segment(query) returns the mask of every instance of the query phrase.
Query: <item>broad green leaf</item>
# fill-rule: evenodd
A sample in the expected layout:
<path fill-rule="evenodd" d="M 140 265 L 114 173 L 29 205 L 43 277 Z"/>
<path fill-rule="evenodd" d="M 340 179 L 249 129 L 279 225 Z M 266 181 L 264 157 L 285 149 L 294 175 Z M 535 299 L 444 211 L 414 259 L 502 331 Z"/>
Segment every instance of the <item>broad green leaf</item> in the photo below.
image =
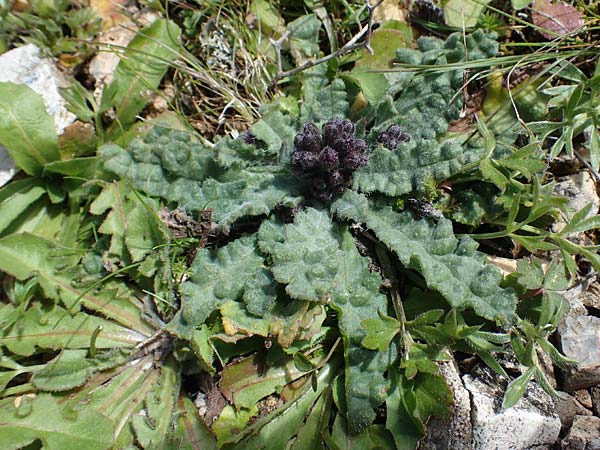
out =
<path fill-rule="evenodd" d="M 444 5 L 444 16 L 446 25 L 459 28 L 468 28 L 473 27 L 477 24 L 479 17 L 485 9 L 490 0 L 448 0 Z"/>
<path fill-rule="evenodd" d="M 156 91 L 163 76 L 171 63 L 180 56 L 179 27 L 171 20 L 159 19 L 149 25 L 139 30 L 122 54 L 112 82 L 104 91 L 102 101 L 103 106 L 111 103 L 115 108 L 117 117 L 107 132 L 110 139 L 115 139 L 132 124 L 137 120 L 137 115 L 150 100 L 152 92 Z"/>
<path fill-rule="evenodd" d="M 268 152 L 275 155 L 282 153 L 286 153 L 286 148 L 288 152 L 292 145 L 296 131 L 291 117 L 281 111 L 281 108 L 274 106 L 266 106 L 261 109 L 262 116 L 260 120 L 251 126 L 250 130 L 256 138 L 266 143 Z"/>
<path fill-rule="evenodd" d="M 440 144 L 435 140 L 413 140 L 407 143 L 401 144 L 394 150 L 390 150 L 382 146 L 377 147 L 369 156 L 369 160 L 366 166 L 355 173 L 353 187 L 367 193 L 380 192 L 392 196 L 397 196 L 422 189 L 425 182 L 432 180 L 441 181 L 460 171 L 464 164 L 478 160 L 483 155 L 483 151 L 480 147 L 473 150 L 461 147 L 458 143 L 450 141 Z"/>
<path fill-rule="evenodd" d="M 106 417 L 90 408 L 85 408 L 74 413 L 58 403 L 56 399 L 48 394 L 40 394 L 33 399 L 21 396 L 19 407 L 14 407 L 15 397 L 0 400 L 0 448 L 7 450 L 20 449 L 39 439 L 45 450 L 107 450 L 112 448 L 113 436 L 113 423 Z"/>
<path fill-rule="evenodd" d="M 284 225 L 284 240 L 273 244 L 271 255 L 273 260 L 272 271 L 275 278 L 278 282 L 287 284 L 286 291 L 291 297 L 298 299 L 319 302 L 324 302 L 333 289 L 333 281 L 336 275 L 341 255 L 339 248 L 339 234 L 336 226 L 331 220 L 327 212 L 308 207 L 297 215 L 293 224 Z"/>
<path fill-rule="evenodd" d="M 6 346 L 11 352 L 21 355 L 28 356 L 36 352 L 36 348 L 47 349 L 87 349 L 93 341 L 97 349 L 114 348 L 131 348 L 145 340 L 145 336 L 102 318 L 81 312 L 72 315 L 62 308 L 55 306 L 50 310 L 46 310 L 41 304 L 35 304 L 9 329 L 3 331 L 0 335 L 0 345 Z M 0 314 L 2 318 L 11 311 L 12 306 L 6 305 L 0 308 Z M 96 331 L 100 327 L 100 332 Z"/>
<path fill-rule="evenodd" d="M 181 285 L 182 306 L 180 310 L 168 325 L 170 331 L 180 336 L 190 338 L 193 330 L 204 322 L 214 310 L 218 308 L 228 300 L 240 300 L 244 294 L 248 282 L 251 282 L 262 268 L 263 258 L 258 252 L 255 245 L 256 237 L 251 235 L 240 238 L 214 251 L 207 249 L 201 249 L 197 254 L 191 267 L 192 272 L 188 281 Z"/>
<path fill-rule="evenodd" d="M 349 109 L 350 105 L 347 99 L 347 93 L 344 81 L 340 79 L 334 79 L 330 84 L 315 91 L 308 91 L 304 93 L 304 100 L 301 107 L 301 123 L 313 122 L 319 126 L 333 118 L 343 118 L 348 116 Z"/>
<path fill-rule="evenodd" d="M 533 0 L 511 0 L 511 4 L 513 8 L 519 10 L 524 8 L 530 5 L 532 1 Z"/>
<path fill-rule="evenodd" d="M 288 30 L 289 50 L 296 64 L 300 65 L 311 58 L 317 57 L 319 52 L 319 47 L 318 43 L 319 37 L 319 31 L 321 27 L 321 22 L 314 13 L 301 16 L 287 25 Z"/>
<path fill-rule="evenodd" d="M 224 169 L 218 165 L 210 148 L 206 146 L 192 142 L 189 134 L 157 127 L 141 140 L 133 141 L 126 150 L 114 145 L 105 145 L 98 151 L 105 161 L 105 168 L 122 178 L 132 180 L 134 188 L 153 197 L 160 197 L 179 206 L 187 211 L 198 213 L 206 208 L 213 209 L 212 220 L 227 231 L 229 226 L 242 217 L 267 214 L 278 205 L 295 206 L 301 198 L 290 194 L 296 191 L 296 180 L 283 171 L 280 167 L 271 165 L 272 155 L 265 155 L 265 161 L 260 160 L 252 167 Z"/>
<path fill-rule="evenodd" d="M 339 270 L 335 279 L 332 305 L 339 315 L 338 324 L 344 340 L 346 401 L 348 412 L 347 418 L 351 432 L 363 430 L 371 424 L 375 418 L 375 409 L 385 401 L 389 384 L 384 375 L 393 357 L 393 348 L 385 351 L 373 351 L 362 346 L 362 341 L 367 334 L 362 325 L 364 320 L 379 318 L 379 313 L 387 311 L 387 298 L 379 292 L 381 281 L 380 276 L 370 271 L 368 259 L 361 256 L 356 247 L 353 236 L 347 231 L 343 231 L 341 246 L 341 256 L 338 260 Z"/>
<path fill-rule="evenodd" d="M 189 398 L 183 396 L 179 398 L 177 406 L 178 413 L 170 441 L 171 447 L 167 447 L 167 449 L 171 448 L 179 450 L 216 450 L 216 442 L 215 438 L 209 430 L 201 417 L 199 416 L 198 409 Z"/>
<path fill-rule="evenodd" d="M 30 175 L 38 175 L 42 172 L 42 168 L 46 163 L 58 160 L 60 156 L 57 147 L 57 137 L 53 118 L 47 112 L 41 96 L 28 87 L 23 85 L 6 82 L 0 82 L 0 144 L 5 146 L 16 165 Z"/>
<path fill-rule="evenodd" d="M 525 393 L 528 384 L 535 372 L 536 368 L 531 366 L 528 370 L 517 378 L 511 381 L 508 386 L 504 395 L 502 406 L 503 409 L 509 408 L 513 406 L 522 398 Z"/>
<path fill-rule="evenodd" d="M 179 374 L 173 359 L 168 359 L 162 364 L 160 369 L 161 375 L 158 382 L 154 385 L 152 390 L 148 392 L 144 403 L 145 407 L 143 411 L 134 416 L 132 421 L 137 439 L 145 450 L 161 450 L 169 448 L 170 434 L 172 430 L 172 425 L 176 411 L 176 396 L 178 395 L 180 386 Z"/>
<path fill-rule="evenodd" d="M 327 441 L 329 447 L 336 450 L 351 450 L 355 449 L 374 450 L 396 450 L 396 447 L 392 441 L 392 437 L 383 425 L 377 424 L 371 425 L 365 429 L 358 433 L 353 433 L 349 431 L 346 421 L 341 414 L 338 414 L 332 426 L 331 441 Z"/>
<path fill-rule="evenodd" d="M 64 350 L 55 358 L 50 361 L 39 371 L 35 372 L 32 382 L 38 389 L 46 391 L 66 391 L 81 386 L 96 372 L 108 369 L 124 362 L 124 358 L 116 352 L 108 353 L 100 357 L 92 358 L 88 357 L 89 349 L 78 349 L 76 350 Z"/>
<path fill-rule="evenodd" d="M 328 419 L 330 414 L 331 404 L 331 398 L 328 393 L 324 393 L 313 406 L 311 411 L 305 422 L 299 429 L 296 439 L 291 446 L 291 450 L 324 450 L 322 434 L 322 430 L 328 426 Z"/>
<path fill-rule="evenodd" d="M 11 223 L 14 220 L 22 214 L 37 200 L 46 192 L 40 182 L 34 178 L 27 178 L 29 179 L 20 180 L 13 182 L 4 187 L 0 191 L 0 209 L 2 213 L 0 216 L 0 232 L 4 231 Z"/>
<path fill-rule="evenodd" d="M 94 289 L 94 285 L 79 284 L 76 279 L 80 275 L 77 271 L 77 266 L 71 271 L 72 267 L 80 261 L 78 256 L 73 257 L 71 252 L 52 242 L 37 236 L 26 233 L 10 235 L 0 239 L 0 269 L 14 276 L 20 280 L 28 279 L 33 276 L 38 280 L 46 295 L 52 299 L 60 299 L 70 311 L 77 310 L 81 304 L 102 314 L 144 335 L 150 335 L 152 328 L 141 319 L 141 302 L 135 297 L 134 293 L 121 282 L 115 280 L 104 283 L 99 291 Z"/>
<path fill-rule="evenodd" d="M 476 251 L 477 244 L 471 239 L 464 237 L 459 241 L 453 234 L 452 223 L 444 218 L 435 223 L 424 219 L 416 219 L 408 212 L 398 213 L 387 207 L 372 206 L 366 197 L 353 191 L 347 192 L 331 206 L 338 217 L 364 224 L 376 234 L 378 238 L 397 254 L 401 262 L 406 266 L 416 270 L 422 274 L 428 286 L 443 295 L 451 306 L 461 309 L 472 308 L 479 315 L 485 318 L 506 323 L 514 321 L 515 315 L 516 298 L 511 289 L 503 289 L 499 286 L 502 276 L 499 270 L 493 266 L 485 264 L 485 255 Z"/>

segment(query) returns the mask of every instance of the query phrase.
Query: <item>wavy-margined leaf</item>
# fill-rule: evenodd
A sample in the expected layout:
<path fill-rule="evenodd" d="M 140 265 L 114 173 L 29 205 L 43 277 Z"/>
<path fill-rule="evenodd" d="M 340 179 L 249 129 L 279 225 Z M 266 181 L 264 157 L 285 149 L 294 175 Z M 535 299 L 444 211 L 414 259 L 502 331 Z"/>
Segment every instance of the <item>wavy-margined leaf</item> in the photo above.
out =
<path fill-rule="evenodd" d="M 375 418 L 375 409 L 385 400 L 389 383 L 384 377 L 392 358 L 391 353 L 370 350 L 362 346 L 362 341 L 367 333 L 361 324 L 365 320 L 379 317 L 379 312 L 387 312 L 387 299 L 380 291 L 381 279 L 377 274 L 370 272 L 368 260 L 359 255 L 352 235 L 346 230 L 342 236 L 341 249 L 342 257 L 338 260 L 339 270 L 334 282 L 335 286 L 332 305 L 339 313 L 339 327 L 344 339 L 346 402 L 348 411 L 347 418 L 350 429 L 354 432 L 362 430 L 372 423 Z"/>
<path fill-rule="evenodd" d="M 483 148 L 464 148 L 458 143 L 451 141 L 446 141 L 440 144 L 435 139 L 421 139 L 398 145 L 396 149 L 392 150 L 379 146 L 370 154 L 368 164 L 354 175 L 354 187 L 368 193 L 376 191 L 392 196 L 398 196 L 413 191 L 421 190 L 426 181 L 432 180 L 439 181 L 446 179 L 460 171 L 465 164 L 478 160 L 483 156 Z"/>
<path fill-rule="evenodd" d="M 115 107 L 117 117 L 114 124 L 109 128 L 109 136 L 113 139 L 135 122 L 138 114 L 149 101 L 151 97 L 148 93 L 156 90 L 170 63 L 179 57 L 179 51 L 180 45 L 178 41 L 180 30 L 178 26 L 170 20 L 160 19 L 139 30 L 122 54 L 112 82 L 104 91 L 102 101 L 103 105 L 111 105 Z"/>
<path fill-rule="evenodd" d="M 208 318 L 210 314 L 228 300 L 239 300 L 243 296 L 248 284 L 252 284 L 263 264 L 263 258 L 258 252 L 255 244 L 256 236 L 252 235 L 240 238 L 213 252 L 207 249 L 203 249 L 198 252 L 191 267 L 192 273 L 189 280 L 181 285 L 182 307 L 169 324 L 167 329 L 180 336 L 190 338 L 194 328 L 198 327 Z"/>
<path fill-rule="evenodd" d="M 515 317 L 516 297 L 511 289 L 504 289 L 499 286 L 502 276 L 499 270 L 493 266 L 485 263 L 485 255 L 476 251 L 477 243 L 466 236 L 459 241 L 454 235 L 451 222 L 443 218 L 436 223 L 423 219 L 416 220 L 409 212 L 397 213 L 390 207 L 377 207 L 372 205 L 366 197 L 353 191 L 348 191 L 332 205 L 333 211 L 342 218 L 365 224 L 374 231 L 378 238 L 397 254 L 403 264 L 420 272 L 430 288 L 439 291 L 452 306 L 460 309 L 473 308 L 477 314 L 488 319 L 503 322 L 513 321 Z"/>
<path fill-rule="evenodd" d="M 41 173 L 44 165 L 49 162 L 58 160 L 60 156 L 57 147 L 58 140 L 53 119 L 46 110 L 41 96 L 26 85 L 3 82 L 0 85 L 0 144 L 5 146 L 17 166 L 30 175 L 37 175 Z"/>
<path fill-rule="evenodd" d="M 179 373 L 173 360 L 167 360 L 161 366 L 160 370 L 161 374 L 158 382 L 154 384 L 153 389 L 148 392 L 144 402 L 144 409 L 132 419 L 133 426 L 137 439 L 145 450 L 161 450 L 169 448 L 169 441 L 177 405 L 176 401 L 179 391 L 180 386 Z"/>
<path fill-rule="evenodd" d="M 447 131 L 450 122 L 459 118 L 462 101 L 460 91 L 464 82 L 462 69 L 447 70 L 425 72 L 413 71 L 397 78 L 390 88 L 390 93 L 378 106 L 375 125 L 370 133 L 375 137 L 393 123 L 400 125 L 408 132 L 412 139 L 431 139 Z M 468 57 L 469 61 L 495 56 L 498 50 L 498 43 L 480 29 L 473 33 L 465 36 L 461 33 L 455 33 L 449 36 L 445 42 L 435 37 L 420 37 L 417 41 L 418 49 L 403 48 L 397 49 L 397 61 L 403 65 L 425 65 L 433 67 L 463 61 Z"/>
<path fill-rule="evenodd" d="M 221 226 L 226 227 L 242 217 L 267 214 L 278 204 L 293 206 L 301 199 L 292 193 L 297 190 L 295 179 L 286 174 L 278 165 L 269 165 L 269 157 L 263 166 L 260 161 L 253 166 L 244 168 L 237 165 L 229 169 L 221 168 L 213 158 L 212 150 L 200 144 L 191 143 L 189 134 L 156 128 L 143 139 L 135 141 L 125 150 L 115 145 L 105 145 L 99 151 L 105 162 L 105 168 L 123 178 L 132 180 L 135 188 L 153 197 L 160 197 L 188 211 L 198 212 L 206 208 L 213 208 L 213 221 Z"/>
<path fill-rule="evenodd" d="M 301 118 L 303 123 L 312 122 L 319 125 L 333 118 L 342 118 L 348 116 L 349 106 L 347 99 L 346 87 L 344 81 L 340 79 L 334 79 L 330 84 L 322 88 L 318 88 L 315 92 L 305 93 L 305 101 L 302 105 L 301 112 Z"/>
<path fill-rule="evenodd" d="M 53 450 L 77 450 L 81 449 L 98 450 L 107 450 L 112 447 L 113 437 L 112 433 L 113 427 L 112 421 L 101 414 L 89 408 L 84 408 L 75 413 L 60 405 L 56 399 L 48 394 L 40 394 L 32 399 L 25 396 L 19 399 L 20 403 L 17 408 L 14 404 L 16 399 L 12 397 L 0 400 L 0 448 L 7 450 L 15 450 L 23 448 L 39 439 L 44 449 Z"/>
<path fill-rule="evenodd" d="M 144 200 L 135 195 L 125 182 L 114 182 L 106 185 L 90 206 L 90 213 L 97 215 L 104 214 L 108 209 L 109 212 L 97 231 L 101 233 L 111 235 L 111 240 L 109 252 L 113 255 L 135 262 L 141 261 L 156 247 L 168 242 L 168 237 L 156 214 L 152 211 L 152 206 L 144 203 Z"/>
<path fill-rule="evenodd" d="M 64 309 L 56 305 L 51 309 L 46 309 L 40 304 L 35 304 L 20 317 L 13 326 L 0 332 L 0 345 L 4 345 L 13 353 L 28 356 L 33 354 L 37 348 L 50 349 L 81 349 L 88 348 L 93 344 L 97 349 L 112 348 L 130 348 L 145 340 L 146 336 L 110 321 L 81 312 L 72 315 Z M 0 323 L 14 308 L 10 305 L 5 305 L 0 310 Z"/>
<path fill-rule="evenodd" d="M 78 274 L 70 269 L 80 261 L 78 256 L 49 240 L 27 233 L 9 235 L 0 240 L 0 269 L 22 280 L 34 277 L 38 280 L 46 296 L 52 299 L 60 299 L 70 311 L 79 309 L 79 303 L 143 334 L 150 335 L 152 328 L 141 319 L 141 304 L 132 291 L 119 281 L 110 281 L 101 285 L 99 290 L 89 288 L 88 285 L 78 283 Z"/>
<path fill-rule="evenodd" d="M 297 214 L 294 223 L 285 225 L 283 231 L 283 241 L 273 243 L 270 250 L 273 261 L 272 270 L 275 279 L 281 283 L 287 284 L 286 291 L 291 297 L 302 300 L 315 301 L 324 301 L 333 290 L 333 281 L 338 270 L 339 260 L 341 256 L 338 227 L 332 222 L 328 212 L 312 208 L 308 208 Z"/>

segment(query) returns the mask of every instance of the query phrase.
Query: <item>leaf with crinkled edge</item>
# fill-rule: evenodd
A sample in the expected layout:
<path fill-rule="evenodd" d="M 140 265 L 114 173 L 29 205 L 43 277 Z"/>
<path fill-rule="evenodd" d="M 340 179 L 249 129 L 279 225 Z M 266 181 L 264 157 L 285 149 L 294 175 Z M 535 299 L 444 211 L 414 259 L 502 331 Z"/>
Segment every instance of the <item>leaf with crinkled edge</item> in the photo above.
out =
<path fill-rule="evenodd" d="M 461 91 L 464 81 L 462 69 L 421 73 L 413 72 L 412 76 L 398 77 L 397 83 L 390 88 L 390 94 L 377 107 L 376 121 L 370 135 L 376 136 L 393 124 L 401 125 L 410 135 L 412 139 L 425 138 L 431 139 L 447 131 L 450 122 L 459 118 L 462 102 Z M 412 65 L 443 65 L 467 60 L 471 61 L 495 56 L 498 51 L 498 45 L 493 34 L 487 35 L 480 29 L 465 37 L 462 33 L 455 33 L 449 36 L 446 41 L 431 37 L 422 37 L 417 40 L 418 49 L 402 48 L 397 50 L 397 62 Z M 466 40 L 466 52 L 464 43 Z"/>
<path fill-rule="evenodd" d="M 388 206 L 379 207 L 371 205 L 366 197 L 354 191 L 347 191 L 344 195 L 332 205 L 332 211 L 341 218 L 366 224 L 388 248 L 394 251 L 405 266 L 416 270 L 423 275 L 429 287 L 443 295 L 451 306 L 461 309 L 472 308 L 479 315 L 487 319 L 504 323 L 511 322 L 515 319 L 516 298 L 512 289 L 504 289 L 499 286 L 502 276 L 500 270 L 493 266 L 485 263 L 485 255 L 476 251 L 477 243 L 468 237 L 463 237 L 460 241 L 454 236 L 451 221 L 442 218 L 436 224 L 424 219 L 416 220 L 410 212 L 397 213 Z"/>
<path fill-rule="evenodd" d="M 238 300 L 242 298 L 249 285 L 257 277 L 257 273 L 262 270 L 263 258 L 256 249 L 256 234 L 242 237 L 214 251 L 207 249 L 201 249 L 197 254 L 191 266 L 191 276 L 180 288 L 182 300 L 181 309 L 167 326 L 169 331 L 179 336 L 189 339 L 194 328 L 199 327 L 210 315 L 214 311 L 228 300 Z"/>
<path fill-rule="evenodd" d="M 322 87 L 319 86 L 315 92 L 305 92 L 300 115 L 302 123 L 314 122 L 318 126 L 333 118 L 344 118 L 348 116 L 349 110 L 349 103 L 347 99 L 347 93 L 344 81 L 340 79 L 334 79 L 329 85 Z"/>
<path fill-rule="evenodd" d="M 277 104 L 265 105 L 261 110 L 262 118 L 250 128 L 251 133 L 258 139 L 266 143 L 268 152 L 276 155 L 283 154 L 287 154 L 291 149 L 296 131 L 293 118 L 282 112 Z"/>
<path fill-rule="evenodd" d="M 350 428 L 353 432 L 360 431 L 372 423 L 376 415 L 374 410 L 385 401 L 389 383 L 384 376 L 391 362 L 391 351 L 373 351 L 362 346 L 362 340 L 366 335 L 366 331 L 361 324 L 365 320 L 379 317 L 378 312 L 386 313 L 387 309 L 387 299 L 380 291 L 381 279 L 377 274 L 370 272 L 368 259 L 359 254 L 352 236 L 347 230 L 343 232 L 341 246 L 342 257 L 338 259 L 339 270 L 334 282 L 335 286 L 332 298 L 332 305 L 339 315 L 339 326 L 344 340 L 346 400 L 348 412 L 347 417 Z"/>
<path fill-rule="evenodd" d="M 213 208 L 213 221 L 225 229 L 237 220 L 245 216 L 254 216 L 267 214 L 277 205 L 295 206 L 301 198 L 292 194 L 297 191 L 295 179 L 287 174 L 280 166 L 267 164 L 261 165 L 265 161 L 259 161 L 252 167 L 234 167 L 227 169 L 220 167 L 214 159 L 213 150 L 200 144 L 191 142 L 188 134 L 172 130 L 163 131 L 159 128 L 143 140 L 134 141 L 126 150 L 114 145 L 106 145 L 98 150 L 105 162 L 105 169 L 121 177 L 132 180 L 135 188 L 153 197 L 159 197 L 176 204 L 187 211 L 198 212 L 206 208 Z"/>
<path fill-rule="evenodd" d="M 478 160 L 483 156 L 484 148 L 477 148 L 466 150 L 457 143 L 452 141 L 446 141 L 440 144 L 435 139 L 425 139 L 397 145 L 396 149 L 390 150 L 382 146 L 378 147 L 370 154 L 368 164 L 354 174 L 353 187 L 364 192 L 380 192 L 392 196 L 397 196 L 421 189 L 428 180 L 432 179 L 438 181 L 444 180 L 460 171 L 465 164 Z"/>
<path fill-rule="evenodd" d="M 319 302 L 324 301 L 333 289 L 333 281 L 336 275 L 340 257 L 338 228 L 332 221 L 328 212 L 308 207 L 297 215 L 293 224 L 285 225 L 283 230 L 284 238 L 282 242 L 273 242 L 271 248 L 271 254 L 273 262 L 272 271 L 275 278 L 278 282 L 287 284 L 286 291 L 291 297 L 298 299 Z"/>

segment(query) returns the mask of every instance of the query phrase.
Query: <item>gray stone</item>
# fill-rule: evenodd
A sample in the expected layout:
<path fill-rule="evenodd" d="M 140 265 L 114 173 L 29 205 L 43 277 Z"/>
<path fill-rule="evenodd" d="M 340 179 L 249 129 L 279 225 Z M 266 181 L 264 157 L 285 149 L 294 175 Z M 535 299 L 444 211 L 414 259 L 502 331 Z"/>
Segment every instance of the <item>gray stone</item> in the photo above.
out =
<path fill-rule="evenodd" d="M 587 171 L 582 171 L 576 174 L 563 177 L 555 184 L 554 191 L 555 194 L 567 197 L 568 201 L 568 206 L 573 212 L 577 212 L 591 202 L 592 207 L 587 217 L 590 217 L 597 214 L 600 206 L 600 199 L 597 194 L 595 181 Z M 567 222 L 561 218 L 552 225 L 552 230 L 557 232 L 563 229 Z M 585 239 L 583 232 L 572 235 L 568 237 L 576 243 L 583 243 Z"/>
<path fill-rule="evenodd" d="M 575 397 L 563 392 L 559 392 L 560 397 L 554 399 L 555 409 L 560 418 L 563 430 L 568 430 L 572 425 L 574 418 L 579 415 L 591 415 L 591 412 L 582 405 L 580 403 Z"/>
<path fill-rule="evenodd" d="M 562 372 L 564 377 L 564 390 L 571 392 L 580 389 L 585 389 L 600 384 L 600 318 L 589 316 L 575 316 L 567 315 L 558 328 L 560 346 L 564 355 L 578 362 L 578 366 Z"/>
<path fill-rule="evenodd" d="M 435 418 L 428 422 L 426 435 L 419 443 L 419 450 L 471 450 L 472 429 L 470 412 L 471 406 L 469 393 L 465 388 L 461 380 L 455 361 L 440 363 L 440 373 L 443 374 L 450 389 L 452 391 L 454 406 L 451 417 L 446 421 Z"/>
<path fill-rule="evenodd" d="M 42 96 L 44 103 L 49 114 L 54 117 L 56 131 L 60 134 L 66 127 L 75 120 L 75 115 L 66 110 L 64 99 L 60 95 L 59 88 L 69 85 L 62 75 L 56 68 L 53 61 L 48 58 L 39 58 L 39 48 L 33 44 L 29 44 L 14 49 L 0 55 L 0 82 L 9 82 L 26 85 Z M 0 187 L 9 181 L 16 172 L 17 168 L 5 149 L 0 146 Z"/>
<path fill-rule="evenodd" d="M 506 382 L 486 368 L 487 377 L 472 374 L 463 376 L 464 385 L 471 395 L 471 416 L 473 427 L 473 450 L 518 450 L 541 449 L 554 445 L 558 438 L 561 428 L 561 422 L 554 410 L 552 399 L 536 383 L 531 383 L 524 397 L 513 407 L 503 410 L 501 406 Z"/>
<path fill-rule="evenodd" d="M 590 393 L 587 389 L 582 389 L 578 390 L 573 393 L 575 398 L 581 405 L 590 410 L 591 410 L 593 406 L 592 403 L 592 399 Z"/>
<path fill-rule="evenodd" d="M 600 450 L 600 418 L 593 416 L 576 416 L 574 419 L 573 424 L 567 435 L 561 440 L 561 450 Z"/>
<path fill-rule="evenodd" d="M 591 397 L 592 401 L 592 407 L 593 411 L 596 416 L 600 416 L 600 387 L 592 387 L 590 390 Z"/>

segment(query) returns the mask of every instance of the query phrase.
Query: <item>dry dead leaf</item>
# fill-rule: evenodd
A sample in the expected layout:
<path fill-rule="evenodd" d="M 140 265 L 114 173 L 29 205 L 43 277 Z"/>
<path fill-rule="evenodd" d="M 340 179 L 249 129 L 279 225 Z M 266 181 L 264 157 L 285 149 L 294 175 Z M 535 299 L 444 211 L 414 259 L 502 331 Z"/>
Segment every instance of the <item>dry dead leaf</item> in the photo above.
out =
<path fill-rule="evenodd" d="M 534 0 L 532 6 L 533 11 L 532 16 L 534 24 L 544 30 L 537 30 L 543 36 L 549 39 L 554 39 L 559 36 L 570 33 L 580 28 L 584 25 L 584 21 L 583 16 L 578 9 L 561 1 L 553 3 L 549 0 Z"/>
<path fill-rule="evenodd" d="M 384 23 L 394 19 L 405 23 L 408 15 L 408 11 L 407 2 L 402 0 L 383 0 L 381 4 L 373 11 L 373 21 L 377 23 Z"/>

